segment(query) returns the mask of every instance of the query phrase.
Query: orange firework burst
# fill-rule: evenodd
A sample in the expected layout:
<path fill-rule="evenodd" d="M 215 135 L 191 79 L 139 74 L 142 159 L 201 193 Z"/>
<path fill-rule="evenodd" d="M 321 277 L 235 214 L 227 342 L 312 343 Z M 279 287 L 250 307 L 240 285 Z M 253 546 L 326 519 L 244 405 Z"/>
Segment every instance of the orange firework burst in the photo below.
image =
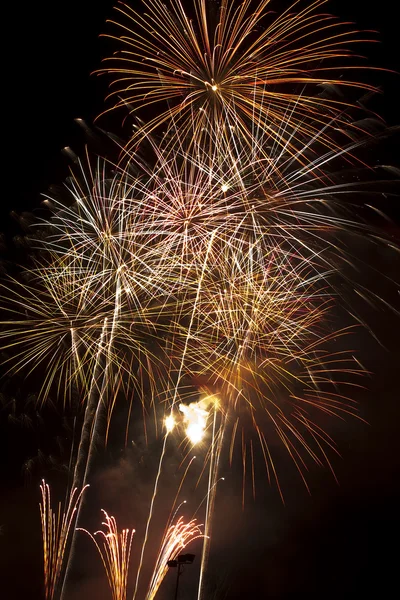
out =
<path fill-rule="evenodd" d="M 363 184 L 345 186 L 335 171 L 335 162 L 345 153 L 353 151 L 365 142 L 365 138 L 355 139 L 341 150 L 333 149 L 319 158 L 305 158 L 303 147 L 298 153 L 303 156 L 304 166 L 279 147 L 266 162 L 264 150 L 267 135 L 260 133 L 253 138 L 251 152 L 247 152 L 247 143 L 240 134 L 232 134 L 232 148 L 224 148 L 216 137 L 215 152 L 202 162 L 197 157 L 192 160 L 190 171 L 192 181 L 198 182 L 198 195 L 194 196 L 212 215 L 212 207 L 216 205 L 216 221 L 200 234 L 189 216 L 186 223 L 185 244 L 171 243 L 186 266 L 184 281 L 186 305 L 173 329 L 172 344 L 178 380 L 172 403 L 171 424 L 176 417 L 175 402 L 186 394 L 181 384 L 184 377 L 189 378 L 198 392 L 219 397 L 218 410 L 224 413 L 223 424 L 233 432 L 230 453 L 232 459 L 235 439 L 241 441 L 244 473 L 250 469 L 253 491 L 255 486 L 253 463 L 255 448 L 251 435 L 261 448 L 270 478 L 279 481 L 272 449 L 280 442 L 293 460 L 304 480 L 307 456 L 317 463 L 330 465 L 329 454 L 335 447 L 325 423 L 327 416 L 342 418 L 348 414 L 357 416 L 357 406 L 343 391 L 350 383 L 358 386 L 357 379 L 363 370 L 350 353 L 338 348 L 337 340 L 351 331 L 352 327 L 337 329 L 329 318 L 338 297 L 337 282 L 344 265 L 349 269 L 348 241 L 370 236 L 368 228 L 349 218 L 349 199 L 364 190 Z M 166 177 L 162 189 L 171 202 L 160 202 L 162 215 L 173 215 L 175 197 L 166 193 L 180 177 L 172 182 Z M 224 181 L 225 190 L 213 188 L 213 182 Z M 196 390 L 189 387 L 187 397 L 192 403 Z M 166 230 L 166 244 L 174 233 Z M 317 176 L 322 166 L 327 173 Z M 308 144 L 318 143 L 318 136 Z"/>
<path fill-rule="evenodd" d="M 271 142 L 284 147 L 295 128 L 298 137 L 313 135 L 335 118 L 335 127 L 347 121 L 339 116 L 348 105 L 340 99 L 332 97 L 336 86 L 372 90 L 372 86 L 347 80 L 331 74 L 354 68 L 342 61 L 351 55 L 348 46 L 361 39 L 359 33 L 347 23 L 341 23 L 328 14 L 318 12 L 327 0 L 316 0 L 310 4 L 298 0 L 275 18 L 269 9 L 271 0 L 247 0 L 236 6 L 234 2 L 222 0 L 219 5 L 205 0 L 194 0 L 194 15 L 184 7 L 180 0 L 172 0 L 167 6 L 160 0 L 142 0 L 146 11 L 143 15 L 122 2 L 115 7 L 123 18 L 121 23 L 112 22 L 119 27 L 120 35 L 112 36 L 122 47 L 107 63 L 103 71 L 118 76 L 112 85 L 111 97 L 116 99 L 116 107 L 126 106 L 133 111 L 141 107 L 168 103 L 168 108 L 157 109 L 157 115 L 146 124 L 142 124 L 133 135 L 132 144 L 164 123 L 171 132 L 171 124 L 178 129 L 180 139 L 186 138 L 194 128 L 195 134 L 192 140 L 195 147 L 211 148 L 215 132 L 224 137 L 229 144 L 229 129 L 236 129 L 251 140 L 257 129 L 267 133 Z M 320 140 L 329 148 L 333 139 L 325 131 Z M 292 121 L 283 131 L 281 126 L 289 117 Z M 223 127 L 227 121 L 228 131 Z"/>

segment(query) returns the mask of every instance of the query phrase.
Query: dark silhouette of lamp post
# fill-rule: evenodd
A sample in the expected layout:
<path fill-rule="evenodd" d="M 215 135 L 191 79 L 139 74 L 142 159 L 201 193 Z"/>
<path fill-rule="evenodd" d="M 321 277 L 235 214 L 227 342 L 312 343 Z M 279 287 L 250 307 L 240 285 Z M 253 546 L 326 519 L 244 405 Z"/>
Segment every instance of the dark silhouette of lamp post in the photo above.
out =
<path fill-rule="evenodd" d="M 179 579 L 183 569 L 184 565 L 192 564 L 194 560 L 195 556 L 194 554 L 180 554 L 177 558 L 173 560 L 169 560 L 167 563 L 168 567 L 173 568 L 177 568 L 177 573 L 176 584 L 175 589 L 174 600 L 177 600 L 178 596 L 179 583 Z"/>

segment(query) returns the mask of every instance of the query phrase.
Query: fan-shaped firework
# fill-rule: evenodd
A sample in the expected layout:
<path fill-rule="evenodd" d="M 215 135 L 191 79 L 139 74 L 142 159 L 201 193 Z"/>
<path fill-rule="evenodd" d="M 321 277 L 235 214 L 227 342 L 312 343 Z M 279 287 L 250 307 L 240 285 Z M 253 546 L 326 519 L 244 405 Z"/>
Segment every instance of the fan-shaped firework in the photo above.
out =
<path fill-rule="evenodd" d="M 56 512 L 51 505 L 51 498 L 49 485 L 43 480 L 41 486 L 42 500 L 40 504 L 40 510 L 42 529 L 43 548 L 44 560 L 44 587 L 46 600 L 52 600 L 57 597 L 58 587 L 63 568 L 65 556 L 65 552 L 68 547 L 69 537 L 72 528 L 73 529 L 76 517 L 76 513 L 80 504 L 85 488 L 79 493 L 75 487 L 70 494 L 65 511 L 62 512 L 61 503 L 58 504 L 58 509 Z"/>
<path fill-rule="evenodd" d="M 107 528 L 105 532 L 101 530 L 92 535 L 86 530 L 82 530 L 90 536 L 94 543 L 101 557 L 107 576 L 112 595 L 113 600 L 126 600 L 128 572 L 132 541 L 135 530 L 124 529 L 119 533 L 115 518 L 109 515 L 103 510 L 105 520 L 102 524 Z M 102 542 L 97 542 L 95 535 L 101 536 Z"/>
<path fill-rule="evenodd" d="M 115 518 L 109 515 L 103 510 L 105 520 L 102 524 L 107 529 L 98 531 L 93 535 L 85 529 L 81 529 L 92 539 L 101 557 L 112 593 L 113 600 L 125 600 L 127 593 L 128 574 L 132 541 L 135 530 L 124 529 L 119 533 Z M 182 516 L 174 523 L 169 525 L 164 533 L 146 595 L 146 600 L 154 599 L 168 570 L 167 561 L 176 559 L 179 553 L 186 548 L 189 543 L 202 536 L 200 527 L 194 518 L 186 523 Z M 101 542 L 97 541 L 96 536 L 101 536 Z"/>
<path fill-rule="evenodd" d="M 177 521 L 169 526 L 164 534 L 158 554 L 155 566 L 146 596 L 146 600 L 153 600 L 168 570 L 168 560 L 176 560 L 178 556 L 190 543 L 199 538 L 202 537 L 201 528 L 195 519 L 185 522 L 182 516 Z"/>

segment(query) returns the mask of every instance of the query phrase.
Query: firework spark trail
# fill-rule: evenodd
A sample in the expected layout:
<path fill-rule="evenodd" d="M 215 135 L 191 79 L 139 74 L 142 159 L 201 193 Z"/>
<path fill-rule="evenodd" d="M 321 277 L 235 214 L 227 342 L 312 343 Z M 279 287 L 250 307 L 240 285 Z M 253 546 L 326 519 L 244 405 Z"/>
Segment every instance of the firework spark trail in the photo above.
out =
<path fill-rule="evenodd" d="M 127 582 L 132 541 L 135 530 L 124 529 L 119 533 L 115 518 L 109 515 L 103 510 L 105 521 L 101 524 L 105 526 L 106 531 L 99 530 L 92 535 L 87 529 L 78 528 L 78 530 L 86 533 L 93 541 L 99 553 L 104 566 L 111 591 L 113 600 L 126 600 L 127 592 Z M 98 542 L 94 536 L 98 535 L 102 537 L 102 544 Z"/>
<path fill-rule="evenodd" d="M 203 590 L 203 579 L 207 563 L 211 536 L 212 516 L 216 493 L 216 488 L 218 483 L 222 478 L 218 478 L 219 461 L 221 453 L 225 430 L 225 413 L 220 413 L 220 422 L 217 432 L 217 417 L 219 405 L 217 398 L 213 396 L 210 396 L 199 400 L 188 405 L 181 404 L 179 409 L 183 414 L 183 423 L 185 427 L 185 433 L 191 445 L 195 445 L 204 439 L 209 413 L 208 407 L 212 404 L 213 410 L 213 420 L 210 449 L 208 453 L 209 471 L 206 496 L 197 508 L 196 513 L 199 511 L 204 501 L 206 501 L 205 516 L 205 530 L 202 550 L 199 582 L 198 587 L 198 595 L 199 599 Z M 186 470 L 187 471 L 194 458 L 193 456 Z"/>
<path fill-rule="evenodd" d="M 209 465 L 209 473 L 207 495 L 205 514 L 205 522 L 204 537 L 201 558 L 200 575 L 198 585 L 198 600 L 202 597 L 204 585 L 203 581 L 208 558 L 211 539 L 212 517 L 217 489 L 219 464 L 224 436 L 225 428 L 225 417 L 222 413 L 218 431 L 216 431 L 217 415 L 217 406 L 214 402 L 213 410 L 214 414 L 213 416 L 212 437 L 210 452 Z"/>
<path fill-rule="evenodd" d="M 209 472 L 206 496 L 199 506 L 196 512 L 197 513 L 204 501 L 206 501 L 205 516 L 205 530 L 202 550 L 198 596 L 200 598 L 203 587 L 203 579 L 207 563 L 211 535 L 212 517 L 216 493 L 216 488 L 219 481 L 218 477 L 219 461 L 221 453 L 225 430 L 225 413 L 220 413 L 221 417 L 217 432 L 217 417 L 219 405 L 217 398 L 213 396 L 210 396 L 199 400 L 188 405 L 181 404 L 179 409 L 183 414 L 182 420 L 185 427 L 185 433 L 191 445 L 195 445 L 204 439 L 209 413 L 208 407 L 212 404 L 213 410 L 213 422 L 210 449 L 208 453 L 209 467 Z M 190 466 L 195 457 L 192 457 L 186 469 L 184 478 Z M 182 481 L 178 491 L 181 489 Z M 177 502 L 175 497 L 174 505 Z"/>
<path fill-rule="evenodd" d="M 164 437 L 162 449 L 157 472 L 154 485 L 153 492 L 150 505 L 148 517 L 146 522 L 146 526 L 144 540 L 142 545 L 139 564 L 136 576 L 135 587 L 133 595 L 133 600 L 135 600 L 138 589 L 139 581 L 144 558 L 144 554 L 147 542 L 150 525 L 153 513 L 154 504 L 158 489 L 158 484 L 161 473 L 162 468 L 163 460 L 165 453 L 166 444 L 169 433 L 167 432 Z"/>
<path fill-rule="evenodd" d="M 73 528 L 76 520 L 75 516 L 82 500 L 82 496 L 87 486 L 83 487 L 79 494 L 77 488 L 73 488 L 69 496 L 68 502 L 66 506 L 66 510 L 62 512 L 60 501 L 56 513 L 51 505 L 51 497 L 49 485 L 42 479 L 41 488 L 42 500 L 40 504 L 40 511 L 42 531 L 44 566 L 44 580 L 45 596 L 46 600 L 52 600 L 56 598 L 64 563 L 64 554 L 68 544 L 69 536 L 72 527 Z"/>
<path fill-rule="evenodd" d="M 180 552 L 184 550 L 188 544 L 197 539 L 204 537 L 201 531 L 201 526 L 197 524 L 196 519 L 193 519 L 188 522 L 184 522 L 183 517 L 179 517 L 176 523 L 170 525 L 164 535 L 162 541 L 158 554 L 155 565 L 147 593 L 145 597 L 146 600 L 153 600 L 168 570 L 167 562 L 170 560 L 175 560 Z"/>
<path fill-rule="evenodd" d="M 101 360 L 103 353 L 105 331 L 107 326 L 107 318 L 105 318 L 103 329 L 99 340 L 95 366 L 93 373 L 92 383 L 86 405 L 83 424 L 78 449 L 76 462 L 74 470 L 73 487 L 79 483 L 86 484 L 86 482 L 93 455 L 93 443 L 97 434 L 97 428 L 99 421 L 99 416 L 103 403 L 102 393 L 104 389 L 102 385 L 100 390 L 98 384 L 98 380 L 101 375 Z M 65 596 L 68 577 L 72 562 L 75 547 L 76 533 L 77 529 L 74 529 L 72 537 L 64 576 L 61 591 L 61 599 Z M 81 503 L 77 512 L 76 521 L 77 526 L 79 523 L 80 511 L 82 504 Z M 104 384 L 106 374 L 104 372 L 103 379 Z M 107 370 L 107 364 L 104 369 Z"/>

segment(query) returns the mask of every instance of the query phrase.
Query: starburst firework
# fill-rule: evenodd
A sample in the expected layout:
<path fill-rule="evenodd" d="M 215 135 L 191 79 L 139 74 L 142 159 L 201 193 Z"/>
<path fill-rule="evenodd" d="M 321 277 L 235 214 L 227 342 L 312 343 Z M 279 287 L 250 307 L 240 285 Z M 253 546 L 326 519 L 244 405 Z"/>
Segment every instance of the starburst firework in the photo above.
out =
<path fill-rule="evenodd" d="M 132 111 L 153 104 L 157 106 L 156 116 L 133 133 L 131 144 L 136 143 L 145 135 L 163 125 L 173 133 L 174 145 L 178 139 L 173 132 L 179 131 L 179 138 L 187 138 L 194 129 L 193 147 L 211 148 L 217 136 L 229 144 L 229 130 L 233 128 L 245 136 L 251 147 L 253 134 L 258 128 L 268 135 L 271 142 L 283 148 L 294 131 L 299 138 L 311 136 L 322 129 L 333 118 L 335 128 L 348 122 L 343 113 L 349 105 L 340 98 L 325 92 L 334 88 L 354 87 L 371 91 L 373 86 L 344 79 L 341 73 L 354 67 L 345 60 L 350 56 L 349 45 L 366 40 L 348 23 L 341 23 L 329 14 L 318 12 L 327 0 L 316 0 L 310 4 L 298 1 L 276 16 L 270 10 L 270 0 L 253 1 L 247 0 L 240 5 L 224 0 L 218 4 L 204 0 L 194 0 L 193 11 L 179 0 L 172 0 L 167 6 L 159 0 L 142 0 L 146 12 L 141 13 L 121 1 L 117 6 L 121 22 L 112 21 L 120 33 L 111 37 L 120 44 L 116 54 L 107 61 L 103 71 L 114 75 L 111 95 L 117 107 L 126 106 Z M 321 133 L 321 142 L 329 148 L 334 140 L 328 131 Z M 315 93 L 319 86 L 325 93 Z M 290 121 L 283 130 L 281 123 Z M 228 121 L 228 129 L 222 126 Z"/>

